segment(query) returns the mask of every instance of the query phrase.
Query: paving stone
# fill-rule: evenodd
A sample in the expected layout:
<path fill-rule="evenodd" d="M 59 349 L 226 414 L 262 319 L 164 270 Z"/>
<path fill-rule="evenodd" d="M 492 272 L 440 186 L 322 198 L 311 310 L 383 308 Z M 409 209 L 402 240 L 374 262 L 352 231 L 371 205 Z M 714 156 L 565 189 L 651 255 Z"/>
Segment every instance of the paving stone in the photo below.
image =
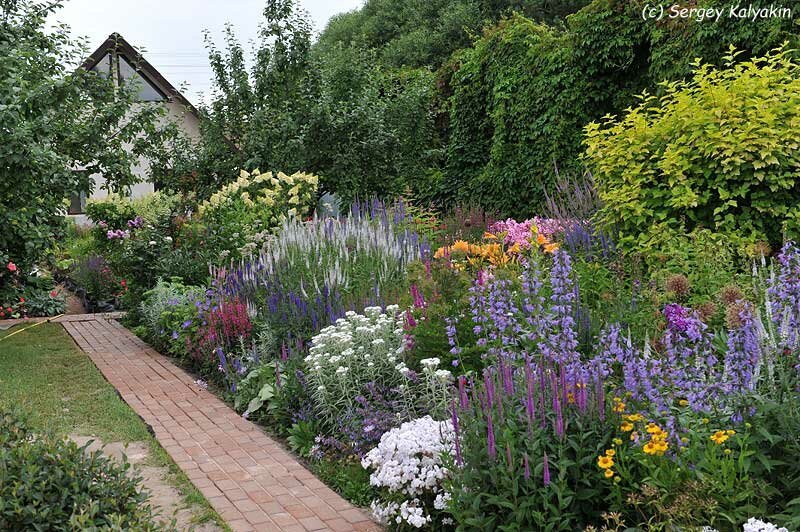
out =
<path fill-rule="evenodd" d="M 357 531 L 382 530 L 364 511 L 353 506 L 318 480 L 288 452 L 253 423 L 245 420 L 218 398 L 195 383 L 195 378 L 152 349 L 113 319 L 120 315 L 82 315 L 78 317 L 64 317 L 59 320 L 78 345 L 83 349 L 126 402 L 153 430 L 157 439 L 172 458 L 207 498 L 211 505 L 234 531 L 310 531 L 314 530 Z"/>

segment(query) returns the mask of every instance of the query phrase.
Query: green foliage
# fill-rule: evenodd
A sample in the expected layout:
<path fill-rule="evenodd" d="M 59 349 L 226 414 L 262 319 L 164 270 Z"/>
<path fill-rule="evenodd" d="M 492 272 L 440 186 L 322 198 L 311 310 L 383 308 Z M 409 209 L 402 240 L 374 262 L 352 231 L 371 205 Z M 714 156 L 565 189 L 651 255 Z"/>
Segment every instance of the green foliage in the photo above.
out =
<path fill-rule="evenodd" d="M 292 425 L 288 432 L 287 442 L 291 450 L 303 457 L 308 458 L 311 454 L 312 449 L 316 443 L 315 441 L 318 434 L 318 425 L 316 421 L 311 420 L 309 421 L 300 421 Z"/>
<path fill-rule="evenodd" d="M 3 162 L 0 174 L 0 256 L 15 261 L 25 273 L 45 258 L 56 241 L 63 237 L 65 200 L 73 193 L 93 191 L 92 174 L 99 173 L 105 177 L 109 188 L 124 189 L 137 181 L 131 169 L 140 156 L 157 150 L 168 128 L 156 127 L 163 114 L 162 106 L 134 105 L 136 87 L 115 87 L 113 82 L 93 72 L 73 67 L 84 59 L 87 51 L 71 39 L 65 26 L 46 27 L 46 21 L 60 6 L 60 2 L 39 3 L 23 0 L 1 3 L 0 10 L 0 107 L 0 158 Z"/>
<path fill-rule="evenodd" d="M 792 2 L 780 6 L 790 8 L 794 4 L 793 17 L 770 17 L 751 21 L 729 16 L 731 8 L 741 9 L 748 7 L 735 0 L 706 0 L 698 3 L 697 7 L 720 9 L 723 13 L 718 21 L 674 18 L 650 26 L 651 54 L 649 68 L 650 77 L 655 81 L 682 79 L 692 74 L 691 60 L 701 58 L 704 62 L 720 65 L 729 46 L 742 50 L 744 57 L 762 56 L 788 40 L 792 49 L 800 45 L 800 35 L 797 30 L 797 18 L 796 3 Z M 768 7 L 754 4 L 753 7 Z"/>
<path fill-rule="evenodd" d="M 665 93 L 660 99 L 644 93 L 641 103 L 619 118 L 610 117 L 586 127 L 586 160 L 595 177 L 604 206 L 600 216 L 605 224 L 619 229 L 623 246 L 651 246 L 652 240 L 663 238 L 665 232 L 683 232 L 702 227 L 742 237 L 766 237 L 773 243 L 780 242 L 783 220 L 795 214 L 800 186 L 797 176 L 800 169 L 800 101 L 800 66 L 788 51 L 778 50 L 762 58 L 736 63 L 733 50 L 726 58 L 726 69 L 717 69 L 708 64 L 695 63 L 695 71 L 690 81 L 663 83 Z"/>
<path fill-rule="evenodd" d="M 727 17 L 727 9 L 738 4 L 730 1 L 706 0 L 699 7 L 716 7 L 726 12 L 719 22 L 684 19 L 642 23 L 640 5 L 619 0 L 596 0 L 566 18 L 564 27 L 545 26 L 516 14 L 487 29 L 471 48 L 457 52 L 441 71 L 443 92 L 450 99 L 446 173 L 443 185 L 445 198 L 475 199 L 505 215 L 528 216 L 540 210 L 544 192 L 554 185 L 554 168 L 580 172 L 581 135 L 578 129 L 608 113 L 615 113 L 634 103 L 634 95 L 664 79 L 679 80 L 689 73 L 692 58 L 698 57 L 717 65 L 732 42 L 749 54 L 762 53 L 786 40 L 798 43 L 791 19 L 777 18 L 747 24 Z M 619 143 L 618 151 L 623 155 L 627 149 Z"/>
<path fill-rule="evenodd" d="M 121 228 L 125 228 L 128 220 L 134 219 L 136 215 L 136 211 L 131 200 L 120 195 L 111 193 L 106 198 L 99 200 L 91 200 L 86 203 L 86 216 L 96 224 L 103 222 L 110 228 L 114 229 Z M 103 226 L 97 226 L 98 234 L 104 236 L 105 232 Z"/>
<path fill-rule="evenodd" d="M 186 341 L 196 331 L 197 327 L 193 326 L 190 331 L 180 325 L 188 320 L 193 320 L 198 316 L 198 311 L 193 302 L 201 297 L 205 297 L 205 292 L 202 288 L 184 285 L 179 279 L 173 278 L 168 281 L 159 279 L 153 288 L 144 293 L 136 316 L 144 329 L 146 338 L 160 348 L 180 358 L 184 358 L 188 356 Z M 173 331 L 180 331 L 180 337 L 176 337 L 172 343 L 168 339 Z"/>
<path fill-rule="evenodd" d="M 577 161 L 581 140 L 580 128 L 589 121 L 625 103 L 626 85 L 641 83 L 642 58 L 639 49 L 643 31 L 641 23 L 631 24 L 632 8 L 614 9 L 604 3 L 596 2 L 569 19 L 567 30 L 554 29 L 517 15 L 501 21 L 496 27 L 487 29 L 473 47 L 455 56 L 451 85 L 450 132 L 444 193 L 465 202 L 474 201 L 503 215 L 529 216 L 541 211 L 545 192 L 555 184 L 556 168 L 580 171 Z"/>
<path fill-rule="evenodd" d="M 269 364 L 263 364 L 250 371 L 245 378 L 239 382 L 235 393 L 234 408 L 238 411 L 243 411 L 244 417 L 251 417 L 254 413 L 258 412 L 259 417 L 264 415 L 265 411 L 274 410 L 275 405 L 273 401 L 276 393 L 276 382 L 275 367 Z"/>
<path fill-rule="evenodd" d="M 434 0 L 423 2 L 416 0 L 368 0 L 360 9 L 334 16 L 330 21 L 321 35 L 317 46 L 324 51 L 339 44 L 349 45 L 354 44 L 361 48 L 376 50 L 379 62 L 389 68 L 440 66 L 455 50 L 470 46 L 471 36 L 479 32 L 484 24 L 495 22 L 503 15 L 516 11 L 540 22 L 557 23 L 587 4 L 588 0 L 571 0 L 556 2 L 544 0 L 494 0 L 489 2 L 474 0 Z"/>
<path fill-rule="evenodd" d="M 311 110 L 310 124 L 303 140 L 309 152 L 307 167 L 320 174 L 324 190 L 338 193 L 346 204 L 357 198 L 364 199 L 369 196 L 392 197 L 404 192 L 406 187 L 417 189 L 426 186 L 427 170 L 439 157 L 430 107 L 434 92 L 433 75 L 425 69 L 382 71 L 374 63 L 374 54 L 351 47 L 336 46 L 321 54 L 315 54 L 313 66 L 318 72 L 320 86 L 316 104 Z"/>
<path fill-rule="evenodd" d="M 660 287 L 664 288 L 670 276 L 676 274 L 685 275 L 689 283 L 689 292 L 683 300 L 675 294 L 668 294 L 673 300 L 688 302 L 691 307 L 696 308 L 709 301 L 716 302 L 716 297 L 723 287 L 736 284 L 743 286 L 750 285 L 749 280 L 742 275 L 743 265 L 748 263 L 750 259 L 760 258 L 759 254 L 749 254 L 744 246 L 738 245 L 738 239 L 704 229 L 698 229 L 686 234 L 668 232 L 669 243 L 644 255 L 645 260 L 648 264 L 651 277 Z"/>
<path fill-rule="evenodd" d="M 449 485 L 452 495 L 449 511 L 463 530 L 577 530 L 598 520 L 609 492 L 609 488 L 586 471 L 596 471 L 595 460 L 606 442 L 610 442 L 610 427 L 599 422 L 582 419 L 571 420 L 567 425 L 568 431 L 562 440 L 557 439 L 546 429 L 529 427 L 523 415 L 509 414 L 501 421 L 495 420 L 498 453 L 494 458 L 486 455 L 486 419 L 463 416 L 461 450 L 465 466 L 460 468 L 452 465 L 453 477 Z M 546 453 L 551 484 L 546 486 L 543 482 Z M 526 478 L 523 461 L 526 455 L 529 462 L 530 477 Z M 509 464 L 505 456 L 507 446 L 513 463 Z"/>
<path fill-rule="evenodd" d="M 25 294 L 25 308 L 27 316 L 35 317 L 38 316 L 54 316 L 64 313 L 66 307 L 66 303 L 64 295 L 54 290 L 31 288 L 27 288 Z"/>
<path fill-rule="evenodd" d="M 756 428 L 751 435 L 752 445 L 759 451 L 752 459 L 754 472 L 762 478 L 768 478 L 773 489 L 768 492 L 768 515 L 777 522 L 790 529 L 797 529 L 800 525 L 800 463 L 796 458 L 800 452 L 797 435 L 800 431 L 800 410 L 796 401 L 786 400 L 786 397 L 777 397 L 771 394 L 766 394 L 758 398 L 752 423 Z"/>
<path fill-rule="evenodd" d="M 611 509 L 621 512 L 627 523 L 644 527 L 669 523 L 688 529 L 710 526 L 723 530 L 734 530 L 736 526 L 754 515 L 763 516 L 766 510 L 765 504 L 766 496 L 773 489 L 761 478 L 754 474 L 754 466 L 761 451 L 753 442 L 751 424 L 737 426 L 733 430 L 728 416 L 697 412 L 684 403 L 685 407 L 674 405 L 671 412 L 675 425 L 681 427 L 680 448 L 678 457 L 665 456 L 665 451 L 656 451 L 657 442 L 666 442 L 659 445 L 676 446 L 675 438 L 669 438 L 660 426 L 632 416 L 625 416 L 624 429 L 607 452 L 612 452 L 614 479 L 600 480 L 602 471 L 595 470 L 599 481 L 611 487 Z M 630 428 L 641 440 L 637 443 L 631 443 Z"/>
<path fill-rule="evenodd" d="M 46 435 L 34 435 L 18 412 L 2 411 L 0 415 L 0 528 L 7 530 L 45 529 L 50 530 L 102 529 L 119 530 L 164 530 L 154 518 L 152 509 L 147 502 L 147 494 L 141 490 L 141 476 L 131 473 L 131 465 L 126 461 L 118 465 L 99 451 L 91 452 L 73 442 Z"/>
<path fill-rule="evenodd" d="M 370 484 L 370 472 L 362 467 L 358 460 L 335 460 L 324 458 L 320 460 L 311 462 L 310 466 L 312 470 L 320 479 L 342 495 L 345 499 L 358 506 L 367 507 L 375 497 L 377 491 Z"/>
<path fill-rule="evenodd" d="M 434 90 L 433 75 L 427 70 L 382 71 L 375 63 L 373 53 L 340 42 L 322 52 L 311 48 L 311 24 L 306 15 L 287 0 L 271 0 L 264 10 L 264 24 L 253 67 L 249 72 L 244 60 L 244 52 L 231 27 L 226 28 L 224 48 L 207 41 L 216 89 L 212 103 L 202 111 L 201 129 L 202 140 L 196 147 L 186 143 L 179 149 L 190 153 L 179 155 L 169 186 L 178 190 L 195 189 L 201 199 L 206 198 L 240 168 L 293 172 L 303 171 L 318 174 L 323 191 L 338 192 L 347 203 L 356 197 L 391 196 L 403 192 L 407 186 L 423 188 L 429 167 L 439 155 L 430 108 Z"/>
<path fill-rule="evenodd" d="M 143 294 L 143 301 L 140 303 L 137 316 L 140 324 L 144 327 L 149 337 L 156 338 L 162 336 L 161 331 L 165 325 L 164 315 L 174 307 L 189 301 L 204 294 L 204 289 L 185 285 L 178 279 L 174 278 L 168 281 L 159 279 L 153 288 Z"/>

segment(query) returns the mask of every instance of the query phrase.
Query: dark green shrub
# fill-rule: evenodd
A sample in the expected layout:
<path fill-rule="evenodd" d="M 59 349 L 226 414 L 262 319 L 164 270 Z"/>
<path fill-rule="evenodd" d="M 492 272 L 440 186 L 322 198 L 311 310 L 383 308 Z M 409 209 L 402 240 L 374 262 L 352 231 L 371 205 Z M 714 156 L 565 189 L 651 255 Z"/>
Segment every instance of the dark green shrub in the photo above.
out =
<path fill-rule="evenodd" d="M 641 103 L 621 117 L 607 117 L 600 123 L 593 123 L 586 127 L 586 161 L 594 175 L 604 205 L 600 213 L 601 221 L 620 230 L 620 244 L 631 246 L 649 246 L 669 231 L 688 232 L 700 227 L 740 237 L 766 237 L 773 243 L 780 242 L 782 226 L 786 218 L 798 218 L 797 199 L 800 195 L 800 83 L 800 65 L 787 51 L 777 51 L 759 59 L 736 64 L 734 52 L 727 56 L 726 69 L 718 69 L 698 62 L 691 81 L 663 83 L 665 94 L 660 98 L 645 94 Z"/>
<path fill-rule="evenodd" d="M 16 412 L 0 412 L 0 530 L 87 530 L 91 529 L 122 530 L 163 530 L 162 526 L 155 521 L 152 509 L 147 502 L 148 495 L 140 488 L 141 478 L 131 472 L 131 465 L 126 462 L 118 465 L 98 451 L 92 453 L 70 441 L 34 434 Z"/>
<path fill-rule="evenodd" d="M 52 247 L 65 236 L 65 200 L 78 192 L 91 193 L 94 186 L 92 174 L 103 174 L 109 189 L 122 190 L 138 181 L 132 169 L 143 153 L 161 151 L 163 128 L 157 124 L 163 120 L 164 106 L 136 105 L 136 90 L 133 86 L 122 88 L 115 86 L 110 77 L 98 75 L 95 71 L 68 66 L 83 62 L 87 52 L 70 34 L 67 25 L 53 27 L 50 23 L 62 4 L 55 2 L 44 3 L 23 0 L 0 3 L 0 66 L 0 160 L 4 161 L 0 167 L 0 258 L 4 264 L 12 260 L 24 274 L 52 256 Z M 9 280 L 0 276 L 0 289 Z"/>
<path fill-rule="evenodd" d="M 487 30 L 473 48 L 463 51 L 457 58 L 451 81 L 450 133 L 444 194 L 462 201 L 475 201 L 505 216 L 527 217 L 541 212 L 547 190 L 556 182 L 556 168 L 572 171 L 581 171 L 579 158 L 582 125 L 628 103 L 631 89 L 641 90 L 645 64 L 641 49 L 644 30 L 640 20 L 633 24 L 632 7 L 615 6 L 612 0 L 592 4 L 569 18 L 569 30 L 554 29 L 516 15 Z"/>
<path fill-rule="evenodd" d="M 688 18 L 642 22 L 642 3 L 619 0 L 595 0 L 567 18 L 563 26 L 549 27 L 516 14 L 487 29 L 471 48 L 460 51 L 441 70 L 440 88 L 444 98 L 449 98 L 449 135 L 443 193 L 449 199 L 475 199 L 507 216 L 524 217 L 540 213 L 544 192 L 554 184 L 555 169 L 580 172 L 581 135 L 578 129 L 608 113 L 616 113 L 635 103 L 634 95 L 646 88 L 661 91 L 655 84 L 663 79 L 680 80 L 691 73 L 693 59 L 699 57 L 711 64 L 719 65 L 731 43 L 749 56 L 760 55 L 788 40 L 791 46 L 798 46 L 797 33 L 791 18 L 776 17 L 748 22 L 728 16 L 728 9 L 739 5 L 731 0 L 700 0 L 698 7 L 714 7 L 725 12 L 718 22 Z"/>

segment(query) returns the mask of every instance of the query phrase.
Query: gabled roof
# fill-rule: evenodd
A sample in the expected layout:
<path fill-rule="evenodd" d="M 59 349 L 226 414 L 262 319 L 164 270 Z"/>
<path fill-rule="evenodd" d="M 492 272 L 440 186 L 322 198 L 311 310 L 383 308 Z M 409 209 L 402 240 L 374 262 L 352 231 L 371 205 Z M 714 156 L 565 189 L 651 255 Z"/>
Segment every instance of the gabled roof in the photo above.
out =
<path fill-rule="evenodd" d="M 131 45 L 119 34 L 115 32 L 110 35 L 83 63 L 81 67 L 88 70 L 94 68 L 108 52 L 114 51 L 126 57 L 131 64 L 135 65 L 136 70 L 149 82 L 153 84 L 167 96 L 168 101 L 175 101 L 181 103 L 193 114 L 199 117 L 197 109 L 154 67 Z"/>

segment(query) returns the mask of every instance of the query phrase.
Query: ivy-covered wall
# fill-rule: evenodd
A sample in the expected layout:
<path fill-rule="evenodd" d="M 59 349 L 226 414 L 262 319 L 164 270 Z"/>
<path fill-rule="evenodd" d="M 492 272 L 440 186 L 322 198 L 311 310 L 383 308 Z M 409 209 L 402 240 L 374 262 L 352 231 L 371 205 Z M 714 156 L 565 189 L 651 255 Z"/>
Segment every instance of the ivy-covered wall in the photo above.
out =
<path fill-rule="evenodd" d="M 751 22 L 721 17 L 719 22 L 681 19 L 658 21 L 642 21 L 642 3 L 619 0 L 596 0 L 568 18 L 563 28 L 548 27 L 516 14 L 485 30 L 473 47 L 455 54 L 445 83 L 452 92 L 449 103 L 449 132 L 443 194 L 448 201 L 475 201 L 504 215 L 527 216 L 540 212 L 545 192 L 556 180 L 556 167 L 560 173 L 585 171 L 580 161 L 583 126 L 608 114 L 617 114 L 636 102 L 635 95 L 646 89 L 658 92 L 658 81 L 682 79 L 690 72 L 692 60 L 697 57 L 718 65 L 731 44 L 744 51 L 743 57 L 762 54 L 788 40 L 796 46 L 798 39 L 793 20 L 774 19 Z M 727 11 L 734 2 L 704 2 Z"/>

